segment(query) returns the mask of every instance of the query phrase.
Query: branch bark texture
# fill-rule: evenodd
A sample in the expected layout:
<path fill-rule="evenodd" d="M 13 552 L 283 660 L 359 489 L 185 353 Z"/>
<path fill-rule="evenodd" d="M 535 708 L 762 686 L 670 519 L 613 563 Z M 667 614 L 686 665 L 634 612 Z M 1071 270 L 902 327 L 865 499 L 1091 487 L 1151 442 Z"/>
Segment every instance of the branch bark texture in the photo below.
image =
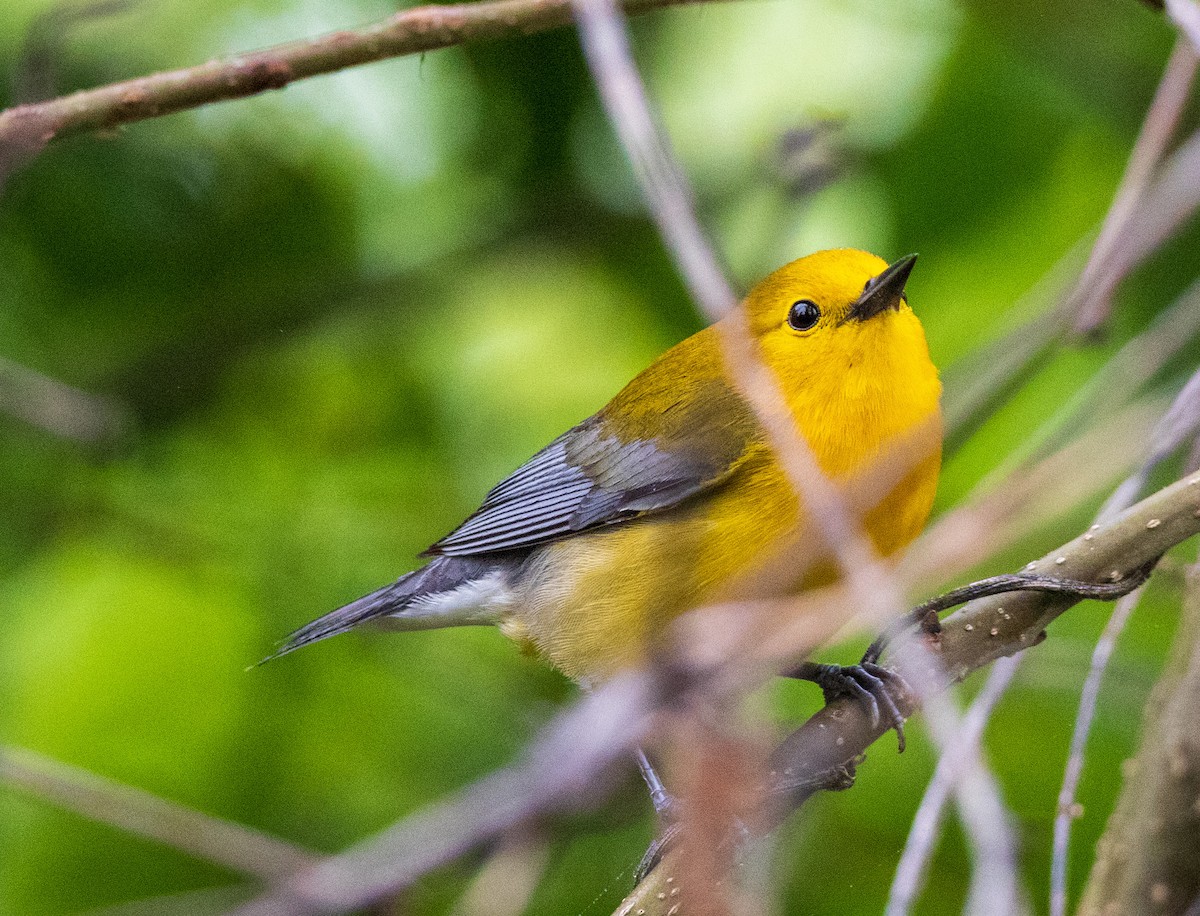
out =
<path fill-rule="evenodd" d="M 1200 894 L 1200 729 L 1200 640 L 1200 571 L 1193 569 L 1189 577 L 1188 598 L 1171 660 L 1148 702 L 1140 752 L 1129 766 L 1125 787 L 1099 846 L 1098 855 L 1078 916 L 1169 916 L 1186 913 Z"/>
<path fill-rule="evenodd" d="M 18 164 L 55 139 L 90 130 L 107 129 L 221 101 L 236 99 L 284 87 L 298 80 L 380 60 L 419 53 L 468 42 L 494 40 L 539 32 L 568 24 L 573 16 L 570 0 L 487 0 L 459 5 L 430 5 L 404 10 L 377 24 L 268 48 L 183 69 L 162 72 L 0 112 L 0 164 Z M 622 0 L 621 5 L 628 15 L 700 0 Z"/>

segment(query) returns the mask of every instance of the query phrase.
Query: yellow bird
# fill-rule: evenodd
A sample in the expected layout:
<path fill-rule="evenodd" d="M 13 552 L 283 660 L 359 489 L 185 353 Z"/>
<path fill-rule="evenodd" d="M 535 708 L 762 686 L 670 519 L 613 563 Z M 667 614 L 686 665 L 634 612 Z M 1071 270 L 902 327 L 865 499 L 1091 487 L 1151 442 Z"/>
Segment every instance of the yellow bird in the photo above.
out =
<path fill-rule="evenodd" d="M 716 326 L 701 331 L 668 350 L 596 414 L 564 433 L 490 491 L 475 514 L 425 552 L 434 558 L 422 568 L 303 627 L 285 640 L 278 655 L 373 620 L 402 631 L 489 623 L 585 685 L 646 661 L 668 622 L 689 609 L 723 597 L 723 590 L 753 572 L 810 523 L 752 411 L 730 383 Z M 940 423 L 940 386 L 921 325 L 903 293 L 916 256 L 888 264 L 867 252 L 844 249 L 819 252 L 781 267 L 755 286 L 740 306 L 763 361 L 772 370 L 793 417 L 826 475 L 839 481 L 865 469 L 888 445 L 922 424 Z M 940 446 L 920 462 L 863 521 L 877 550 L 887 556 L 906 546 L 921 530 L 931 509 L 940 468 Z M 831 690 L 846 690 L 863 698 L 878 691 L 880 672 L 812 665 L 803 675 Z M 803 589 L 831 577 L 825 564 L 796 584 Z"/>

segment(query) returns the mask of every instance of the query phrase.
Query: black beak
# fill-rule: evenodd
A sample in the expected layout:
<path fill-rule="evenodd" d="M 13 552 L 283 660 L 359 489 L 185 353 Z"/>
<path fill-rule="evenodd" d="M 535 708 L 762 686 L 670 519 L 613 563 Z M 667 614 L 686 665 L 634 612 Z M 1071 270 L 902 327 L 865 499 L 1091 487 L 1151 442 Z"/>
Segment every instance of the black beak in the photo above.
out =
<path fill-rule="evenodd" d="M 906 282 L 918 257 L 914 254 L 899 259 L 871 281 L 847 314 L 845 321 L 854 320 L 865 321 L 888 309 L 898 310 L 903 299 Z"/>

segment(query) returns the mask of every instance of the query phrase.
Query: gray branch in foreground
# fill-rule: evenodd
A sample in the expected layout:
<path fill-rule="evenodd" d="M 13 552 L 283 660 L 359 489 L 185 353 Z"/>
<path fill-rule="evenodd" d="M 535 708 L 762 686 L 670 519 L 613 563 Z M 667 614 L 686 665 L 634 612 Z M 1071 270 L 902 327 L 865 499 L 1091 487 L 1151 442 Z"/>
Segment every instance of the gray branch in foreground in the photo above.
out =
<path fill-rule="evenodd" d="M 226 821 L 29 751 L 14 747 L 0 747 L 0 782 L 42 800 L 49 801 L 85 817 L 146 837 L 226 868 L 238 874 L 257 878 L 270 883 L 293 873 L 317 860 L 316 854 L 243 825 Z"/>
<path fill-rule="evenodd" d="M 558 718 L 536 739 L 521 762 L 492 773 L 448 800 L 416 813 L 341 853 L 300 870 L 236 912 L 237 916 L 303 916 L 358 911 L 391 897 L 430 870 L 450 862 L 485 843 L 555 809 L 576 808 L 603 794 L 603 774 L 616 760 L 627 760 L 631 746 L 640 738 L 641 725 L 652 705 L 646 676 L 632 675 L 613 679 Z"/>

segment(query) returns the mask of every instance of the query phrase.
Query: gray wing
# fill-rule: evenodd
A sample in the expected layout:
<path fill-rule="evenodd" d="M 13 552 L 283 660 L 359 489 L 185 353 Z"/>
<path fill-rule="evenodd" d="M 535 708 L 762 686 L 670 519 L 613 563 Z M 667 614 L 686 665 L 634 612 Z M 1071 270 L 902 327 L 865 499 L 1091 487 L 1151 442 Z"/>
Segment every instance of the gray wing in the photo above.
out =
<path fill-rule="evenodd" d="M 742 424 L 721 423 L 716 429 L 702 421 L 681 439 L 675 437 L 668 449 L 648 440 L 625 442 L 605 432 L 603 420 L 594 417 L 558 438 L 489 492 L 482 505 L 462 525 L 428 549 L 427 554 L 462 556 L 527 548 L 599 526 L 608 525 L 672 507 L 694 495 L 725 480 L 748 444 Z"/>

